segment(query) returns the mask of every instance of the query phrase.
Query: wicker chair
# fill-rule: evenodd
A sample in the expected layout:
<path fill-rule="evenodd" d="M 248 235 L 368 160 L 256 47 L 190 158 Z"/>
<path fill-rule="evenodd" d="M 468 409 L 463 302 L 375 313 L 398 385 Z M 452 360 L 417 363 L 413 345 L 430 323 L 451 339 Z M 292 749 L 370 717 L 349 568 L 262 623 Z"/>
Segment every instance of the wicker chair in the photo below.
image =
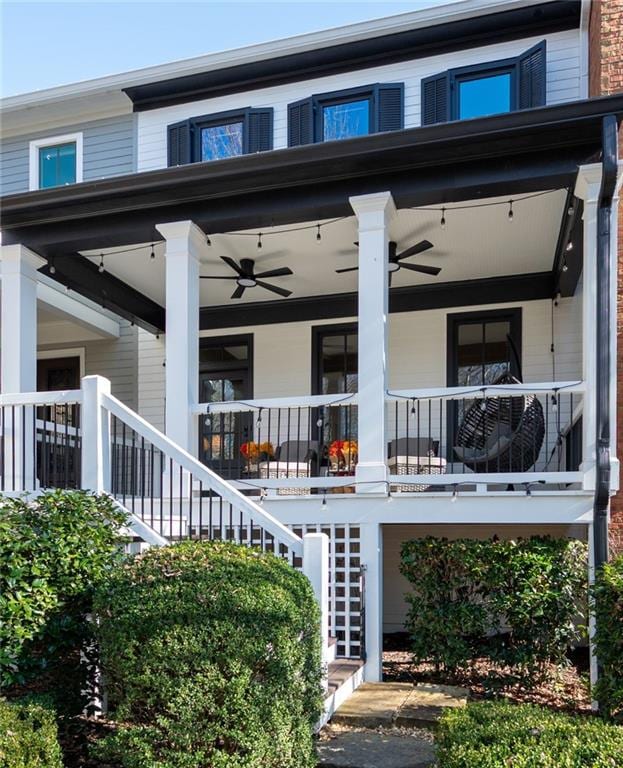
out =
<path fill-rule="evenodd" d="M 444 474 L 446 470 L 446 460 L 438 457 L 439 441 L 426 438 L 412 438 L 403 437 L 390 442 L 388 452 L 388 465 L 390 475 Z M 392 491 L 409 492 L 417 492 L 429 489 L 429 484 L 398 484 L 390 486 Z"/>
<path fill-rule="evenodd" d="M 286 441 L 279 446 L 275 460 L 259 462 L 259 478 L 268 479 L 305 478 L 315 473 L 314 468 L 317 462 L 318 445 L 317 441 Z M 277 495 L 309 495 L 312 489 L 305 487 L 281 488 L 277 489 Z"/>
<path fill-rule="evenodd" d="M 525 472 L 531 469 L 537 461 L 543 443 L 545 431 L 543 407 L 537 397 L 532 394 L 518 396 L 498 397 L 475 401 L 466 412 L 457 433 L 454 453 L 458 460 L 477 473 Z M 520 380 L 509 374 L 504 374 L 493 383 L 499 385 L 521 384 Z"/>

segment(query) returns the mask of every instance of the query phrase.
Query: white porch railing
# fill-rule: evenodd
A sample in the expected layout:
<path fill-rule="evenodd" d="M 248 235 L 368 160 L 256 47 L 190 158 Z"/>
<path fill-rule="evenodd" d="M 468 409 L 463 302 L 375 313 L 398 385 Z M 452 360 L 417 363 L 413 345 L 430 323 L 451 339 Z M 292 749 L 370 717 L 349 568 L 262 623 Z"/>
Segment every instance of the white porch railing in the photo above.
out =
<path fill-rule="evenodd" d="M 430 490 L 454 492 L 458 486 L 475 485 L 478 491 L 486 491 L 488 486 L 498 489 L 516 485 L 528 489 L 534 484 L 556 486 L 555 491 L 584 483 L 582 422 L 585 387 L 581 380 L 524 384 L 397 390 L 386 394 L 385 423 L 375 427 L 385 433 L 387 446 L 388 490 L 404 492 Z M 356 394 L 310 396 L 198 404 L 192 409 L 198 420 L 200 459 L 242 489 L 255 494 L 302 495 L 326 491 L 354 491 L 356 487 L 357 443 L 360 437 L 358 409 L 363 407 Z"/>

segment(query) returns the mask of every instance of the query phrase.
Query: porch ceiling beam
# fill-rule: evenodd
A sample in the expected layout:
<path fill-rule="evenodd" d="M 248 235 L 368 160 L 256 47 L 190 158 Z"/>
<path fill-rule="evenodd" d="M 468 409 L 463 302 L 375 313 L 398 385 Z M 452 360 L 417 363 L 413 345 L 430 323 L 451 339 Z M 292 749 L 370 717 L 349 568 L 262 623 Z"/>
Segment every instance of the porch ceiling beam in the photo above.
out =
<path fill-rule="evenodd" d="M 554 294 L 554 277 L 552 272 L 533 273 L 390 289 L 389 297 L 389 312 L 394 313 L 421 310 L 545 299 L 551 299 Z M 351 317 L 357 317 L 358 295 L 355 292 L 250 303 L 239 306 L 204 307 L 200 311 L 200 330 L 241 327 L 301 321 Z"/>
<path fill-rule="evenodd" d="M 165 326 L 165 311 L 163 307 L 108 272 L 100 273 L 97 266 L 81 254 L 65 255 L 54 258 L 55 275 L 50 275 L 48 266 L 43 267 L 40 271 L 62 284 L 88 298 L 97 304 L 110 310 L 150 332 L 155 333 L 163 331 Z"/>

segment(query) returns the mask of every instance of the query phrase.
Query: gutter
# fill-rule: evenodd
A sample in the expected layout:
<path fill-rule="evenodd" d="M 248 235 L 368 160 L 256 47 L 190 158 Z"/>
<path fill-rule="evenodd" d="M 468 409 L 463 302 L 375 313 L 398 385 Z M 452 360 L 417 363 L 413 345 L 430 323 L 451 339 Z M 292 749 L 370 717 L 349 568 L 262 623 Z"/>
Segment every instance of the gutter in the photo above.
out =
<path fill-rule="evenodd" d="M 596 483 L 593 514 L 593 538 L 595 557 L 595 570 L 599 569 L 608 559 L 608 521 L 611 483 L 610 416 L 610 378 L 611 374 L 610 341 L 611 326 L 610 317 L 612 309 L 610 299 L 611 223 L 612 203 L 616 188 L 618 148 L 617 123 L 615 115 L 606 115 L 602 124 L 602 160 L 603 172 L 598 202 L 597 225 L 597 312 L 596 335 L 597 339 L 596 410 Z"/>

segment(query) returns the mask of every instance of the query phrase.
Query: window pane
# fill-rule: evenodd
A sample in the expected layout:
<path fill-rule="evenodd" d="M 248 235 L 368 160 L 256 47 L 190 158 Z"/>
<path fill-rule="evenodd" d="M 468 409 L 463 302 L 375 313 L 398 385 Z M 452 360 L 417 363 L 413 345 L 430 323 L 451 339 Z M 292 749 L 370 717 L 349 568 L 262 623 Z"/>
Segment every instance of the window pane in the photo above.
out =
<path fill-rule="evenodd" d="M 369 117 L 370 107 L 368 99 L 338 104 L 323 107 L 323 140 L 336 140 L 365 135 L 369 134 Z"/>
<path fill-rule="evenodd" d="M 208 127 L 201 129 L 201 157 L 202 161 L 216 160 L 241 155 L 243 152 L 243 122 L 236 122 L 227 124 Z"/>
<path fill-rule="evenodd" d="M 511 77 L 510 72 L 496 75 L 463 81 L 459 83 L 459 115 L 461 119 L 509 112 L 511 104 Z"/>
<path fill-rule="evenodd" d="M 75 143 L 39 148 L 39 188 L 47 188 L 76 182 L 76 147 Z"/>
<path fill-rule="evenodd" d="M 482 323 L 466 323 L 459 326 L 458 331 L 457 366 L 457 386 L 478 386 L 484 384 L 492 384 L 504 373 L 510 370 L 510 350 L 507 338 L 510 333 L 510 321 L 494 321 Z"/>
<path fill-rule="evenodd" d="M 248 359 L 248 345 L 244 344 L 234 345 L 220 344 L 217 346 L 205 346 L 200 347 L 199 360 L 208 369 L 211 367 L 224 367 L 239 363 L 245 364 Z"/>

